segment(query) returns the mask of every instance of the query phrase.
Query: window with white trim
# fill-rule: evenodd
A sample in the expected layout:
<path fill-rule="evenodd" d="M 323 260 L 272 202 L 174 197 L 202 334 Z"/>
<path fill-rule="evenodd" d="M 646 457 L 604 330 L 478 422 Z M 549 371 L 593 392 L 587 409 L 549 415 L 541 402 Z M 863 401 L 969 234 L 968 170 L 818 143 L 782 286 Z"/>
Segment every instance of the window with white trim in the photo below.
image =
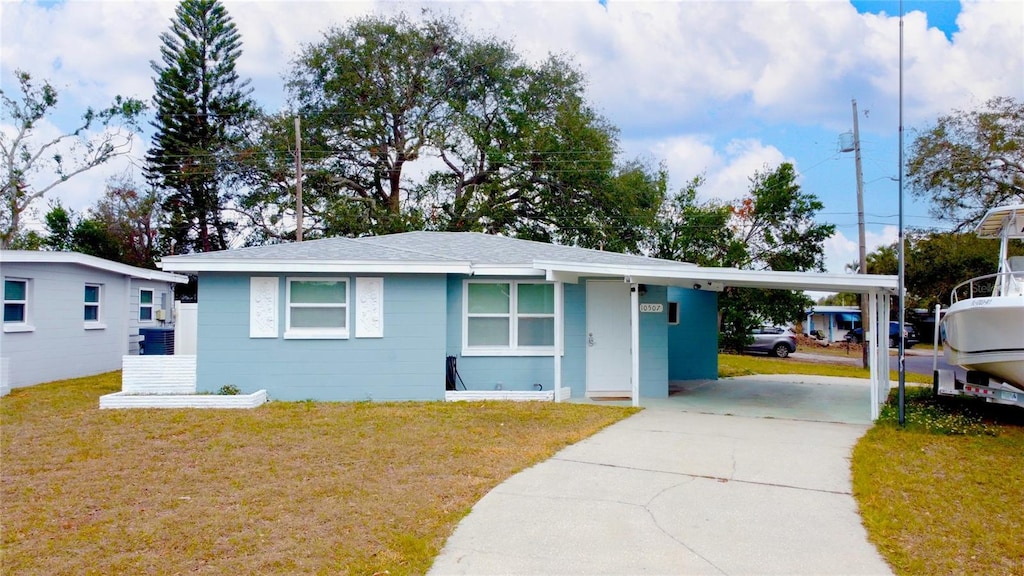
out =
<path fill-rule="evenodd" d="M 99 323 L 101 320 L 101 285 L 97 284 L 85 284 L 84 289 L 84 297 L 83 301 L 84 319 L 85 323 Z"/>
<path fill-rule="evenodd" d="M 464 299 L 464 322 L 463 353 L 470 355 L 549 355 L 553 353 L 555 337 L 554 330 L 554 284 L 529 281 L 514 281 L 492 282 L 472 280 L 465 282 Z"/>
<path fill-rule="evenodd" d="M 4 324 L 24 324 L 28 322 L 28 280 L 22 279 L 4 279 L 4 297 L 3 301 L 4 305 L 3 320 Z"/>
<path fill-rule="evenodd" d="M 140 289 L 139 296 L 139 322 L 152 322 L 154 318 L 153 314 L 154 308 L 154 291 L 151 289 Z"/>
<path fill-rule="evenodd" d="M 349 297 L 348 279 L 343 278 L 288 278 L 286 293 L 286 313 L 285 338 L 336 338 L 343 339 L 349 337 L 348 305 Z"/>

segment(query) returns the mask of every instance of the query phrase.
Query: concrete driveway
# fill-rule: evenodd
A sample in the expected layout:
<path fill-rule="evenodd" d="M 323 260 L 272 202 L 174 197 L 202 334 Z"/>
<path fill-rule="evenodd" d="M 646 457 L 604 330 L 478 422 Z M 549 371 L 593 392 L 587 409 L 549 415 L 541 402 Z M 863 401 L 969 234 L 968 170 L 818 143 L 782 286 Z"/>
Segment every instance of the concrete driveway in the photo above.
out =
<path fill-rule="evenodd" d="M 867 539 L 851 493 L 849 462 L 851 448 L 869 424 L 787 418 L 785 406 L 776 406 L 776 415 L 742 414 L 754 410 L 736 405 L 740 392 L 728 389 L 729 380 L 722 380 L 725 390 L 708 387 L 658 402 L 643 402 L 648 408 L 514 476 L 486 495 L 460 524 L 432 566 L 431 574 L 889 574 L 890 569 Z M 761 382 L 762 386 L 774 386 L 776 403 L 803 396 L 802 384 Z M 825 383 L 817 390 L 849 393 L 855 385 Z"/>

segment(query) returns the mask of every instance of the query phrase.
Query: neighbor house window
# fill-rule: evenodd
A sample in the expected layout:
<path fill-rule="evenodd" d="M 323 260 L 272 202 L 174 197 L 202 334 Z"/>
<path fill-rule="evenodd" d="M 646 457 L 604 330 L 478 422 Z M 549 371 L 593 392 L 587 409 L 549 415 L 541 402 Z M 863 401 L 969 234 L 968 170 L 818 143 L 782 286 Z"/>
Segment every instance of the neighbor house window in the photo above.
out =
<path fill-rule="evenodd" d="M 153 321 L 154 301 L 154 291 L 150 289 L 140 289 L 139 304 L 139 322 L 149 322 Z"/>
<path fill-rule="evenodd" d="M 17 279 L 4 279 L 4 312 L 3 321 L 5 324 L 12 323 L 27 323 L 28 319 L 28 281 Z"/>
<path fill-rule="evenodd" d="M 101 317 L 100 311 L 101 305 L 101 286 L 96 284 L 86 284 L 84 288 L 84 320 L 86 323 L 99 324 Z"/>
<path fill-rule="evenodd" d="M 465 288 L 465 307 L 464 354 L 507 354 L 514 355 L 551 354 L 554 346 L 554 285 L 547 283 L 511 281 L 505 282 L 489 282 L 467 281 Z"/>
<path fill-rule="evenodd" d="M 341 278 L 289 278 L 287 284 L 287 301 L 285 338 L 349 338 L 348 305 L 348 280 Z"/>

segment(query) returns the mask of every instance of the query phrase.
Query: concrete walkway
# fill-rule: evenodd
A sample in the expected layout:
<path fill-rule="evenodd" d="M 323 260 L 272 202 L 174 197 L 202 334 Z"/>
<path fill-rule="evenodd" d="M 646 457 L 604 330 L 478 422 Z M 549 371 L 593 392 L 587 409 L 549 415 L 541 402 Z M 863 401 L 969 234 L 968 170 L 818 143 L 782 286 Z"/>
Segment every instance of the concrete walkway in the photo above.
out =
<path fill-rule="evenodd" d="M 892 574 L 889 568 L 866 538 L 850 488 L 849 455 L 853 445 L 868 425 L 704 413 L 662 402 L 558 453 L 552 458 L 514 476 L 485 496 L 459 525 L 429 572 L 438 574 Z"/>

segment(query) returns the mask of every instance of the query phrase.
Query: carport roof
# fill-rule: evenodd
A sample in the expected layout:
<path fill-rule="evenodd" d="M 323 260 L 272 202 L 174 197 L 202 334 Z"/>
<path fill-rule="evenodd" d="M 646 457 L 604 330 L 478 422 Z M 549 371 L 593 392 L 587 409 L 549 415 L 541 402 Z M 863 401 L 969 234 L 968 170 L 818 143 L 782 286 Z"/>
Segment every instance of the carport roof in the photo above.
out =
<path fill-rule="evenodd" d="M 182 272 L 379 273 L 451 273 L 484 276 L 512 275 L 543 276 L 552 281 L 576 282 L 581 277 L 611 277 L 633 282 L 715 290 L 728 286 L 805 290 L 859 292 L 896 291 L 896 276 L 832 274 L 738 270 L 733 268 L 700 267 L 690 263 L 538 242 L 472 232 L 435 232 L 421 231 L 359 238 L 336 238 L 244 248 L 226 251 L 164 257 L 161 266 L 164 270 Z"/>
<path fill-rule="evenodd" d="M 684 267 L 672 268 L 635 266 L 619 267 L 588 266 L 579 263 L 535 261 L 534 266 L 545 271 L 547 279 L 574 282 L 580 277 L 622 277 L 628 281 L 640 283 L 666 285 L 708 290 L 720 290 L 727 286 L 774 289 L 864 293 L 877 292 L 895 293 L 898 287 L 898 277 L 889 275 L 866 275 L 742 270 L 733 268 L 707 267 Z"/>

